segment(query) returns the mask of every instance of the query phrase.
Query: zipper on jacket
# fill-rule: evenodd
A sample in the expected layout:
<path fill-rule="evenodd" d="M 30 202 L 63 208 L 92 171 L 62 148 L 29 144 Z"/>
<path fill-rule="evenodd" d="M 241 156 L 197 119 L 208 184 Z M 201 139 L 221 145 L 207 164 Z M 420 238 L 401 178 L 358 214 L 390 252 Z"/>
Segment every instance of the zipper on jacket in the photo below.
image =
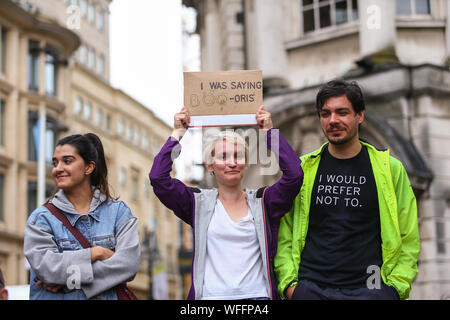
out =
<path fill-rule="evenodd" d="M 265 240 L 266 246 L 266 261 L 268 278 L 269 286 L 269 295 L 271 300 L 273 300 L 272 286 L 272 282 L 270 268 L 269 250 L 268 243 L 267 227 L 265 207 L 265 201 L 264 203 L 265 193 L 267 189 L 268 188 L 266 188 L 263 193 L 262 200 L 262 209 L 264 225 Z"/>

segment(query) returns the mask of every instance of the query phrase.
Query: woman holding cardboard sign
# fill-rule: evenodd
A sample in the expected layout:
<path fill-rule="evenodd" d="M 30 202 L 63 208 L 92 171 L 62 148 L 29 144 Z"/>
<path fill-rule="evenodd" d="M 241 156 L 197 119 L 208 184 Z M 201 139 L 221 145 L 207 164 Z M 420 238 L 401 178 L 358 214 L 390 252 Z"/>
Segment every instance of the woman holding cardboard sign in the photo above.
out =
<path fill-rule="evenodd" d="M 210 139 L 204 149 L 204 160 L 207 171 L 214 175 L 219 188 L 209 189 L 189 188 L 180 181 L 170 177 L 173 161 L 182 149 L 179 142 L 189 126 L 190 120 L 188 110 L 184 108 L 174 116 L 174 131 L 155 158 L 149 177 L 155 193 L 162 203 L 193 228 L 194 240 L 194 252 L 192 268 L 192 283 L 188 299 L 279 299 L 273 272 L 273 261 L 277 248 L 277 237 L 280 218 L 291 208 L 294 199 L 301 187 L 303 176 L 299 158 L 282 136 L 272 125 L 271 115 L 261 106 L 256 114 L 257 126 L 266 132 L 268 149 L 278 142 L 279 165 L 283 173 L 281 179 L 273 185 L 255 190 L 242 190 L 242 181 L 248 162 L 248 146 L 243 138 L 237 133 L 228 131 L 221 132 Z"/>

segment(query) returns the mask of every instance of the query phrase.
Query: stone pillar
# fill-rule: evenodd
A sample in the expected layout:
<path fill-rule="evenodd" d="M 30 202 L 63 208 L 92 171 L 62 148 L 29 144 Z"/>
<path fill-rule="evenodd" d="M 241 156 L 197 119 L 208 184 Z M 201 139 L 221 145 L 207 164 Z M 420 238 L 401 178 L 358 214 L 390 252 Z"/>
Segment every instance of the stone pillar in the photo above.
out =
<path fill-rule="evenodd" d="M 201 39 L 201 61 L 202 71 L 214 71 L 223 70 L 222 61 L 222 56 L 220 32 L 220 16 L 216 2 L 213 0 L 207 0 L 203 5 L 203 19 L 204 24 L 201 29 L 200 33 Z"/>
<path fill-rule="evenodd" d="M 445 9 L 446 15 L 445 13 L 446 19 L 446 29 L 445 33 L 446 39 L 446 63 L 449 67 L 450 65 L 450 1 L 446 1 L 445 4 Z"/>
<path fill-rule="evenodd" d="M 222 42 L 222 50 L 224 53 L 222 57 L 224 66 L 225 66 L 226 70 L 241 70 L 246 68 L 245 57 L 245 51 L 244 22 L 242 21 L 243 5 L 243 0 L 221 0 L 219 9 L 222 21 L 220 30 Z"/>
<path fill-rule="evenodd" d="M 359 0 L 360 32 L 360 51 L 362 57 L 371 57 L 372 61 L 377 64 L 394 63 L 398 62 L 395 52 L 396 32 L 396 2 L 391 0 Z"/>
<path fill-rule="evenodd" d="M 261 69 L 263 73 L 264 83 L 265 89 L 278 88 L 287 87 L 289 85 L 287 79 L 287 71 L 288 67 L 287 54 L 284 44 L 285 36 L 284 28 L 285 24 L 284 21 L 283 2 L 270 0 L 246 0 L 246 17 L 245 15 L 246 34 L 247 60 L 249 69 Z"/>

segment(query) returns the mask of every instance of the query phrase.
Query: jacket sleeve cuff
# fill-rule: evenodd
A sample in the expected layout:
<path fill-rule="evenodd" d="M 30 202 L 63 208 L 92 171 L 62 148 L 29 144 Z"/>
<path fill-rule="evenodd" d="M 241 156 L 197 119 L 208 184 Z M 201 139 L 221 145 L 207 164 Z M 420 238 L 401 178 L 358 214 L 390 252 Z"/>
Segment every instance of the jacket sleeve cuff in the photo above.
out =
<path fill-rule="evenodd" d="M 295 285 L 297 285 L 298 281 L 299 280 L 292 280 L 292 281 L 288 283 L 288 284 L 284 290 L 283 292 L 283 296 L 287 299 L 287 297 L 286 293 L 287 289 Z"/>

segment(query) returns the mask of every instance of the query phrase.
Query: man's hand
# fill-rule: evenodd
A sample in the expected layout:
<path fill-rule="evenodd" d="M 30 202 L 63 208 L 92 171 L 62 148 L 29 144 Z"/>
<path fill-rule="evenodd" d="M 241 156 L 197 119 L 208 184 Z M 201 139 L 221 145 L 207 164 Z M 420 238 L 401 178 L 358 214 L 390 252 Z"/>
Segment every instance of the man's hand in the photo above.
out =
<path fill-rule="evenodd" d="M 293 285 L 295 286 L 292 286 L 286 289 L 286 296 L 288 299 L 289 300 L 293 299 L 292 298 L 292 296 L 294 292 L 297 285 Z"/>

